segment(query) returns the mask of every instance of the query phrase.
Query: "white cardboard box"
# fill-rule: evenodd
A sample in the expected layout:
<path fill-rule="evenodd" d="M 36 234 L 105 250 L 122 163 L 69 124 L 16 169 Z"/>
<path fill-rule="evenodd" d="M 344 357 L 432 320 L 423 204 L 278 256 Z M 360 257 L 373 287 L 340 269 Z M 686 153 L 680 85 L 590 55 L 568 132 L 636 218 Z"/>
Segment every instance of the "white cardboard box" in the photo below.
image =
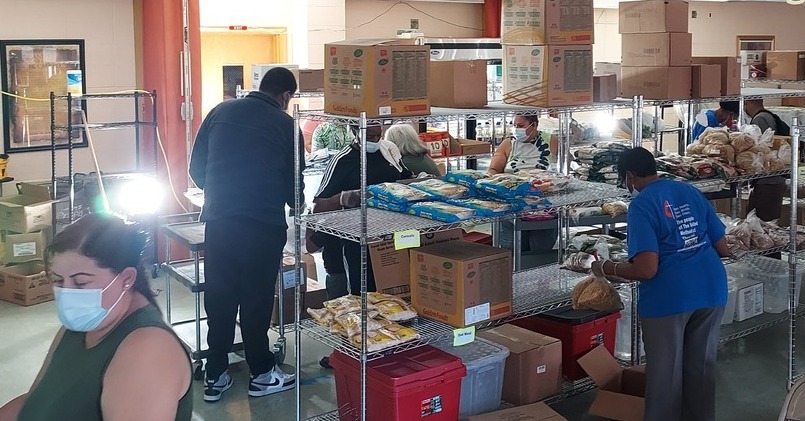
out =
<path fill-rule="evenodd" d="M 740 322 L 759 315 L 763 313 L 764 304 L 763 299 L 763 283 L 757 283 L 748 286 L 742 287 L 738 289 L 737 300 L 735 311 L 735 321 Z"/>

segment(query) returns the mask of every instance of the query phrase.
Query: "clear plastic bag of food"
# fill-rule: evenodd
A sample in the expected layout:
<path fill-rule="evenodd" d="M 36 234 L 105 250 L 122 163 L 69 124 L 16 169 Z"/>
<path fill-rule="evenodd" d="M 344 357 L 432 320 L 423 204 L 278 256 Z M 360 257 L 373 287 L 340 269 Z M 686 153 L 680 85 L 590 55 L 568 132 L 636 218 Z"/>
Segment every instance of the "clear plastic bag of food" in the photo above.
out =
<path fill-rule="evenodd" d="M 489 177 L 486 172 L 475 170 L 450 170 L 442 179 L 447 182 L 461 185 L 467 187 L 475 187 L 478 180 L 485 179 Z"/>
<path fill-rule="evenodd" d="M 484 194 L 497 198 L 506 200 L 530 196 L 541 196 L 543 192 L 532 185 L 529 178 L 522 173 L 518 174 L 512 174 L 504 173 L 494 175 L 486 179 L 479 180 L 476 187 Z"/>
<path fill-rule="evenodd" d="M 403 343 L 414 340 L 421 338 L 419 334 L 415 329 L 397 324 L 395 322 L 384 328 L 385 331 L 392 334 L 400 343 Z"/>
<path fill-rule="evenodd" d="M 307 308 L 306 311 L 318 324 L 327 327 L 331 326 L 334 320 L 334 315 L 327 308 L 317 309 Z"/>
<path fill-rule="evenodd" d="M 373 331 L 367 331 L 367 352 L 376 352 L 393 347 L 401 343 L 393 334 L 385 329 L 380 329 Z M 361 334 L 350 336 L 350 339 L 353 345 L 359 348 L 362 347 Z"/>
<path fill-rule="evenodd" d="M 574 287 L 572 298 L 573 309 L 580 310 L 613 311 L 621 310 L 623 306 L 620 296 L 610 282 L 604 278 L 593 275 L 582 281 Z"/>
<path fill-rule="evenodd" d="M 477 215 L 482 216 L 496 216 L 516 211 L 515 206 L 509 203 L 475 198 L 469 198 L 467 199 L 462 199 L 448 200 L 448 203 L 461 207 L 475 210 Z"/>
<path fill-rule="evenodd" d="M 404 204 L 387 202 L 374 197 L 367 199 L 367 206 L 378 209 L 383 210 L 402 213 L 407 213 L 410 204 Z"/>
<path fill-rule="evenodd" d="M 568 255 L 565 261 L 561 267 L 575 272 L 586 273 L 590 271 L 592 263 L 597 259 L 594 256 L 588 253 L 584 252 L 576 252 Z"/>
<path fill-rule="evenodd" d="M 538 190 L 547 193 L 553 193 L 561 191 L 567 188 L 571 182 L 572 178 L 552 171 L 537 169 L 525 171 L 529 178 L 531 185 Z"/>
<path fill-rule="evenodd" d="M 381 301 L 376 304 L 376 307 L 381 317 L 385 318 L 386 320 L 398 322 L 410 320 L 417 317 L 417 313 L 409 305 L 400 303 L 395 301 Z"/>
<path fill-rule="evenodd" d="M 350 337 L 357 334 L 360 334 L 361 330 L 361 315 L 357 313 L 347 313 L 340 316 L 335 317 L 335 321 L 341 325 L 348 336 Z M 374 331 L 383 327 L 382 323 L 372 318 L 367 318 L 367 331 Z"/>
<path fill-rule="evenodd" d="M 616 217 L 623 214 L 626 214 L 628 210 L 628 204 L 623 201 L 613 201 L 605 204 L 601 206 L 602 211 L 607 214 L 613 217 Z"/>
<path fill-rule="evenodd" d="M 392 182 L 368 186 L 367 190 L 373 197 L 388 203 L 401 204 L 406 204 L 419 201 L 432 200 L 433 196 L 426 192 L 416 189 L 404 184 Z"/>
<path fill-rule="evenodd" d="M 452 183 L 437 179 L 426 179 L 428 180 L 418 181 L 410 184 L 410 187 L 423 191 L 435 197 L 450 199 L 459 199 L 468 197 L 470 195 L 470 191 L 468 187 Z"/>
<path fill-rule="evenodd" d="M 428 201 L 430 202 L 420 202 L 412 204 L 408 212 L 410 214 L 438 221 L 450 223 L 458 222 L 469 219 L 477 215 L 474 210 L 445 203 Z"/>

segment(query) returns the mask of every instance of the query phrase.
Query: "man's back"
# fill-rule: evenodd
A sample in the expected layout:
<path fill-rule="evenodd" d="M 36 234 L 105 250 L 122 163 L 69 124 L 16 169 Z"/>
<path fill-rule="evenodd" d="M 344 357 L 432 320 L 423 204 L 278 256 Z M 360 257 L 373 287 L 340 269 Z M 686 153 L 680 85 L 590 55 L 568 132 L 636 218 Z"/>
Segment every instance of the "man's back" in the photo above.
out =
<path fill-rule="evenodd" d="M 761 132 L 765 132 L 769 128 L 776 132 L 778 131 L 776 120 L 771 112 L 764 109 L 759 112 L 755 114 L 751 121 L 751 124 L 756 125 L 760 128 Z"/>
<path fill-rule="evenodd" d="M 247 97 L 222 103 L 212 110 L 205 119 L 197 136 L 190 163 L 190 173 L 193 180 L 206 192 L 202 220 L 210 220 L 233 216 L 247 216 L 272 225 L 285 225 L 284 205 L 293 203 L 294 182 L 293 175 L 294 164 L 293 119 L 281 110 L 276 100 L 260 92 L 252 92 Z"/>

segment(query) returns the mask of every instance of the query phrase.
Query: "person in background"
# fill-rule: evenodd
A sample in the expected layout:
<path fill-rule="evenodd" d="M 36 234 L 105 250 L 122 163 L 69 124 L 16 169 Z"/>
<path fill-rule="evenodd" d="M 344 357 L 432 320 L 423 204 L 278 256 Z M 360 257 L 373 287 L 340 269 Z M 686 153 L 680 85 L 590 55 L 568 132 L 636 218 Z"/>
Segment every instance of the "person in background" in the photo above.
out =
<path fill-rule="evenodd" d="M 538 116 L 534 115 L 528 116 L 518 116 L 514 117 L 514 137 L 504 140 L 496 150 L 487 172 L 491 175 L 507 172 L 512 172 L 537 168 L 547 169 L 551 163 L 556 161 L 558 142 L 555 136 L 540 132 L 538 128 Z"/>
<path fill-rule="evenodd" d="M 395 144 L 398 148 L 402 156 L 402 163 L 414 174 L 419 174 L 424 173 L 439 177 L 443 176 L 433 160 L 428 154 L 427 146 L 423 143 L 415 129 L 410 124 L 395 124 L 387 129 L 385 135 L 385 139 Z"/>
<path fill-rule="evenodd" d="M 692 139 L 697 140 L 707 127 L 724 127 L 731 128 L 740 113 L 740 104 L 736 101 L 720 101 L 718 109 L 705 111 L 696 116 L 692 134 Z"/>
<path fill-rule="evenodd" d="M 191 362 L 179 339 L 166 323 L 150 289 L 148 273 L 140 260 L 148 238 L 142 231 L 111 214 L 93 213 L 80 219 L 60 232 L 46 250 L 47 273 L 53 284 L 58 317 L 63 326 L 57 333 L 38 375 L 29 392 L 0 407 L 0 421 L 47 421 L 57 419 L 69 419 L 87 421 L 116 420 L 190 420 L 192 415 Z"/>
<path fill-rule="evenodd" d="M 639 147 L 625 151 L 619 159 L 618 170 L 633 198 L 627 213 L 627 231 L 628 263 L 614 263 L 608 260 L 593 262 L 592 271 L 599 276 L 612 276 L 639 281 L 638 313 L 641 319 L 646 356 L 646 374 L 647 378 L 645 419 L 653 421 L 715 421 L 715 373 L 720 324 L 727 298 L 727 277 L 721 258 L 730 255 L 725 238 L 725 227 L 701 192 L 689 184 L 672 180 L 658 180 L 655 158 L 648 150 Z"/>
<path fill-rule="evenodd" d="M 781 215 L 783 199 L 785 194 L 786 186 L 785 178 L 780 176 L 759 179 L 754 181 L 752 190 L 749 197 L 747 211 L 755 210 L 757 215 L 761 220 L 768 221 L 779 219 Z M 762 100 L 745 100 L 744 105 L 744 110 L 751 118 L 750 124 L 757 125 L 763 133 L 769 128 L 777 134 L 785 135 L 789 134 L 787 125 L 780 120 L 779 116 L 765 109 Z M 780 133 L 782 130 L 786 134 Z"/>
<path fill-rule="evenodd" d="M 263 77 L 258 91 L 251 92 L 244 98 L 224 102 L 215 107 L 203 121 L 193 147 L 189 169 L 192 179 L 206 196 L 200 219 L 205 222 L 205 308 L 209 328 L 207 337 L 209 348 L 206 370 L 204 400 L 210 402 L 218 401 L 233 383 L 228 371 L 228 355 L 233 345 L 238 314 L 246 358 L 250 372 L 249 396 L 257 397 L 284 391 L 294 387 L 295 377 L 283 372 L 276 364 L 275 356 L 271 351 L 268 337 L 278 271 L 287 237 L 285 205 L 294 208 L 294 121 L 285 111 L 297 88 L 295 77 L 287 68 L 278 67 L 270 70 Z"/>
<path fill-rule="evenodd" d="M 361 171 L 360 162 L 362 153 L 358 136 L 356 134 L 354 142 L 343 149 L 333 157 L 325 171 L 324 177 L 314 199 L 313 213 L 333 211 L 358 207 L 360 203 Z M 360 243 L 336 238 L 325 234 L 308 230 L 310 237 L 307 242 L 307 249 L 311 251 L 324 247 L 322 255 L 328 274 L 326 286 L 329 300 L 349 293 L 359 295 L 361 290 L 361 256 Z M 400 152 L 393 143 L 381 139 L 383 129 L 379 126 L 368 126 L 366 130 L 366 157 L 367 161 L 366 172 L 367 185 L 377 184 L 411 178 L 412 174 L 402 163 Z M 371 265 L 371 259 L 367 253 L 367 291 L 376 291 L 374 276 Z M 331 270 L 342 268 L 345 261 L 348 277 L 334 276 Z M 331 369 L 328 356 L 319 361 L 321 366 Z M 358 128 L 354 126 L 350 129 L 357 134 Z"/>

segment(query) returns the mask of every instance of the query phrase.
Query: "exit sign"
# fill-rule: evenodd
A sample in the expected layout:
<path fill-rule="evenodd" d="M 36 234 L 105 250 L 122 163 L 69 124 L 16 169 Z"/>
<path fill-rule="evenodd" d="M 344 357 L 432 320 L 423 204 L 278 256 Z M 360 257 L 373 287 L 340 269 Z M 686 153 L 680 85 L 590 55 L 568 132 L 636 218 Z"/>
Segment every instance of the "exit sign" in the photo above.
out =
<path fill-rule="evenodd" d="M 232 25 L 234 26 L 229 26 L 229 30 L 243 31 L 248 29 L 248 27 L 244 25 Z"/>

